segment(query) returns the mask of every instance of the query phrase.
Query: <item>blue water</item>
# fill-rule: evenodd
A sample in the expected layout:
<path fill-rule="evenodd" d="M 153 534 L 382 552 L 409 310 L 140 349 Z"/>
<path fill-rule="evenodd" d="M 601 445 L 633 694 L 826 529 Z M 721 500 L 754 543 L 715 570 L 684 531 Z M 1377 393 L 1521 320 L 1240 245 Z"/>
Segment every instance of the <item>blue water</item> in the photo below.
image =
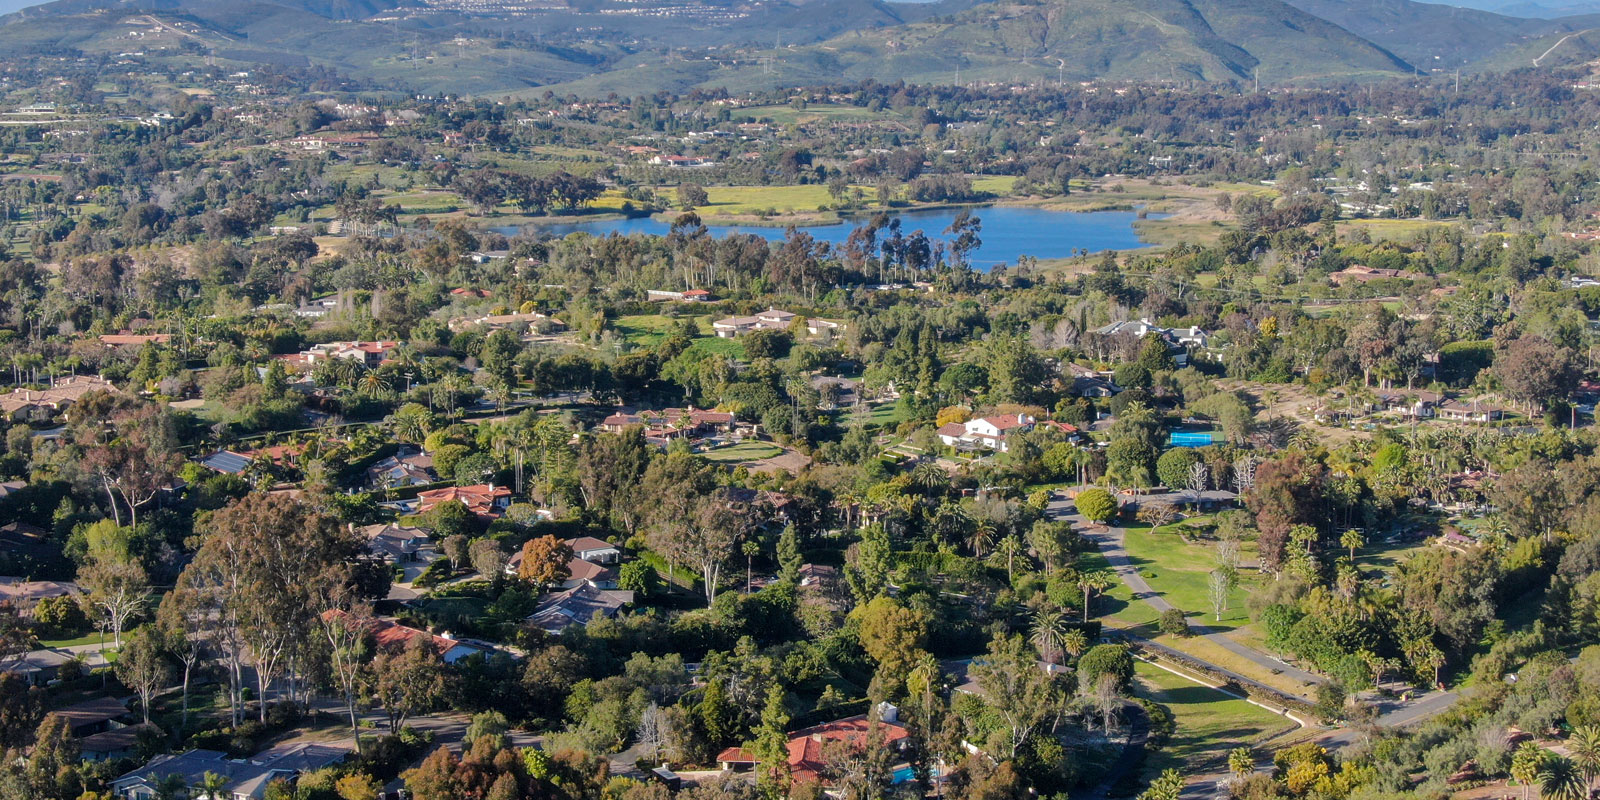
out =
<path fill-rule="evenodd" d="M 894 770 L 893 774 L 892 783 L 897 785 L 908 782 L 914 779 L 915 775 L 913 768 L 910 766 L 904 766 Z"/>
<path fill-rule="evenodd" d="M 1213 444 L 1212 434 L 1208 433 L 1196 433 L 1174 432 L 1170 435 L 1169 445 L 1175 447 L 1204 447 Z"/>
<path fill-rule="evenodd" d="M 982 221 L 981 247 L 969 258 L 974 266 L 983 270 L 1002 263 L 1015 264 L 1021 255 L 1042 259 L 1071 257 L 1075 250 L 1086 249 L 1095 252 L 1145 247 L 1132 226 L 1139 216 L 1135 211 L 1068 212 L 1030 207 L 990 206 L 971 210 Z M 650 216 L 573 223 L 533 224 L 528 228 L 560 236 L 580 231 L 600 236 L 611 233 L 667 235 L 671 225 Z M 921 229 L 930 239 L 946 239 L 943 234 L 960 210 L 943 210 L 911 211 L 891 215 L 900 219 L 902 236 Z M 857 217 L 846 223 L 799 228 L 815 239 L 837 245 L 843 244 L 855 227 L 866 222 L 870 217 Z M 733 233 L 754 234 L 775 242 L 785 239 L 786 231 L 780 227 L 722 225 L 706 222 L 712 233 L 721 237 Z M 520 231 L 514 225 L 492 229 L 510 237 Z M 1166 215 L 1150 214 L 1149 219 L 1159 219 Z"/>

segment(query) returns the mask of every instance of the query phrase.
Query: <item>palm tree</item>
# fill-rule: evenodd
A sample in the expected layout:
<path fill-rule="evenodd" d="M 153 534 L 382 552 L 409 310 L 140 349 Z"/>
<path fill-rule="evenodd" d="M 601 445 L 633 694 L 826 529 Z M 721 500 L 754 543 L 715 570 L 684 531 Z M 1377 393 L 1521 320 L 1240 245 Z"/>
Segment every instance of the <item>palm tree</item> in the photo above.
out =
<path fill-rule="evenodd" d="M 1057 663 L 1060 653 L 1065 650 L 1065 636 L 1070 631 L 1065 614 L 1058 609 L 1048 608 L 1037 611 L 1033 618 L 1033 627 L 1031 641 L 1039 651 L 1043 659 L 1050 663 Z"/>
<path fill-rule="evenodd" d="M 1537 778 L 1540 790 L 1541 800 L 1584 800 L 1587 795 L 1587 787 L 1579 770 L 1571 759 L 1558 756 L 1546 758 Z"/>
<path fill-rule="evenodd" d="M 1528 800 L 1529 789 L 1543 771 L 1544 763 L 1551 754 L 1529 740 L 1521 744 L 1513 754 L 1509 771 L 1512 778 L 1523 786 L 1523 800 Z"/>
<path fill-rule="evenodd" d="M 1102 592 L 1114 585 L 1114 578 L 1109 572 L 1102 570 L 1079 572 L 1078 579 L 1078 584 L 1083 593 L 1084 600 L 1083 609 L 1083 622 L 1088 622 L 1091 596 L 1095 592 Z"/>
<path fill-rule="evenodd" d="M 1568 739 L 1568 749 L 1572 759 L 1587 781 L 1592 784 L 1600 774 L 1600 725 L 1587 725 L 1576 728 Z"/>
<path fill-rule="evenodd" d="M 1231 773 L 1237 778 L 1242 778 L 1254 772 L 1255 768 L 1255 760 L 1251 751 L 1248 747 L 1238 747 L 1229 752 L 1228 759 L 1228 766 Z"/>
<path fill-rule="evenodd" d="M 222 793 L 228 782 L 227 777 L 207 770 L 202 777 L 201 782 L 195 787 L 202 791 L 206 800 L 219 800 L 223 797 Z"/>
<path fill-rule="evenodd" d="M 981 558 L 989 546 L 993 544 L 997 528 L 996 523 L 990 519 L 978 519 L 969 531 L 969 544 L 975 556 Z"/>
<path fill-rule="evenodd" d="M 1082 655 L 1088 648 L 1089 644 L 1088 638 L 1081 628 L 1071 628 L 1063 633 L 1061 640 L 1062 648 L 1075 659 Z"/>
<path fill-rule="evenodd" d="M 1019 537 L 1013 534 L 1007 536 L 1000 541 L 997 552 L 1004 554 L 1007 568 L 1008 584 L 1012 581 L 1015 557 L 1025 549 Z"/>
<path fill-rule="evenodd" d="M 911 482 L 927 495 L 943 494 L 943 490 L 948 486 L 949 476 L 932 461 L 922 461 L 915 466 L 910 474 Z"/>
<path fill-rule="evenodd" d="M 1364 538 L 1360 532 L 1354 529 L 1348 529 L 1340 536 L 1340 545 L 1346 547 L 1350 552 L 1350 557 L 1353 563 L 1355 557 L 1355 551 L 1364 544 Z"/>

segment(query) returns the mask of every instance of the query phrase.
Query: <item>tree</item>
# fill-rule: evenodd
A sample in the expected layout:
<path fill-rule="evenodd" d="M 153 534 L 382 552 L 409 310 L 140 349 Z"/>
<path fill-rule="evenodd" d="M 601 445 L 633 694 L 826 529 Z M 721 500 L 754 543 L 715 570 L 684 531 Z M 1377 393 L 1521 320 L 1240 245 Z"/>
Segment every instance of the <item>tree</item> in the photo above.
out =
<path fill-rule="evenodd" d="M 452 571 L 460 570 L 462 564 L 468 561 L 468 550 L 470 542 L 467 536 L 460 534 L 456 534 L 445 537 L 442 542 L 442 550 L 450 562 Z"/>
<path fill-rule="evenodd" d="M 41 721 L 33 738 L 33 746 L 28 758 L 26 777 L 33 790 L 33 797 L 69 797 L 75 795 L 77 789 L 66 790 L 70 786 L 79 782 L 75 774 L 80 764 L 80 745 L 73 735 L 69 721 L 63 716 L 51 713 Z"/>
<path fill-rule="evenodd" d="M 1255 470 L 1252 487 L 1246 496 L 1247 504 L 1255 514 L 1263 566 L 1281 575 L 1290 531 L 1296 525 L 1307 524 L 1314 525 L 1325 518 L 1324 469 L 1319 462 L 1300 451 L 1291 451 L 1280 457 L 1265 462 Z"/>
<path fill-rule="evenodd" d="M 356 772 L 341 776 L 335 785 L 335 792 L 341 800 L 371 800 L 382 795 L 383 791 L 382 784 L 373 777 L 364 773 Z"/>
<path fill-rule="evenodd" d="M 1005 723 L 1005 737 L 1002 752 L 1005 758 L 1013 758 L 1060 708 L 1063 699 L 1050 674 L 1040 668 L 1037 657 L 1020 636 L 1000 635 L 991 640 L 987 655 L 972 662 L 973 676 L 983 689 L 986 707 Z"/>
<path fill-rule="evenodd" d="M 860 541 L 850 547 L 846 554 L 845 578 L 857 602 L 867 602 L 887 591 L 889 574 L 892 564 L 892 554 L 888 532 L 881 523 L 875 523 L 864 527 L 860 531 Z"/>
<path fill-rule="evenodd" d="M 1075 659 L 1079 657 L 1087 650 L 1089 642 L 1086 634 L 1080 628 L 1074 628 L 1065 632 L 1061 638 L 1061 643 L 1064 650 Z"/>
<path fill-rule="evenodd" d="M 1528 800 L 1529 790 L 1538 778 L 1544 767 L 1546 761 L 1551 754 L 1531 741 L 1525 741 L 1513 752 L 1509 773 L 1523 787 L 1523 799 Z"/>
<path fill-rule="evenodd" d="M 1186 783 L 1181 773 L 1175 769 L 1167 769 L 1149 785 L 1147 789 L 1138 796 L 1137 800 L 1178 800 Z"/>
<path fill-rule="evenodd" d="M 777 545 L 777 555 L 780 568 L 780 580 L 792 584 L 798 584 L 800 579 L 800 571 L 804 564 L 804 555 L 801 547 L 798 530 L 793 523 L 788 523 L 780 534 Z"/>
<path fill-rule="evenodd" d="M 784 704 L 785 693 L 781 685 L 774 685 L 769 689 L 758 727 L 753 738 L 751 751 L 758 765 L 758 786 L 766 797 L 774 800 L 787 797 L 791 782 L 788 760 L 788 745 L 789 737 L 787 730 L 790 718 Z"/>
<path fill-rule="evenodd" d="M 163 597 L 157 611 L 156 624 L 162 640 L 162 649 L 171 654 L 181 667 L 182 709 L 181 727 L 186 730 L 188 725 L 191 681 L 197 667 L 206 659 L 210 658 L 214 650 L 208 634 L 212 626 L 210 608 L 192 587 L 181 582 Z"/>
<path fill-rule="evenodd" d="M 388 590 L 386 575 L 375 581 L 364 563 L 366 543 L 353 531 L 296 497 L 287 494 L 255 493 L 211 514 L 204 522 L 201 548 L 179 581 L 204 595 L 216 616 L 216 640 L 229 661 L 231 695 L 236 716 L 242 703 L 241 684 L 246 646 L 256 676 L 259 719 L 265 722 L 270 688 L 282 672 L 290 676 L 289 692 L 292 697 L 300 687 L 298 670 L 306 654 L 304 647 L 327 598 L 340 588 L 383 596 Z"/>
<path fill-rule="evenodd" d="M 658 761 L 666 739 L 667 715 L 657 703 L 652 700 L 640 714 L 640 719 L 635 732 L 635 743 L 647 753 L 652 761 Z"/>
<path fill-rule="evenodd" d="M 1091 488 L 1080 492 L 1074 500 L 1075 508 L 1089 521 L 1101 524 L 1109 522 L 1115 514 L 1117 505 L 1115 500 L 1110 493 L 1103 489 L 1097 488 Z"/>
<path fill-rule="evenodd" d="M 328 645 L 328 666 L 334 683 L 344 697 L 351 729 L 357 730 L 356 703 L 364 674 L 373 655 L 372 635 L 373 620 L 370 606 L 364 603 L 351 603 L 348 608 L 331 608 L 320 615 L 320 630 Z"/>
<path fill-rule="evenodd" d="M 1570 349 L 1555 345 L 1543 338 L 1532 334 L 1525 334 L 1496 348 L 1493 370 L 1510 396 L 1523 402 L 1530 411 L 1568 395 L 1581 375 Z"/>
<path fill-rule="evenodd" d="M 521 551 L 522 559 L 518 567 L 518 577 L 533 584 L 538 589 L 556 584 L 570 576 L 568 564 L 575 557 L 572 548 L 564 541 L 551 534 L 525 541 Z"/>
<path fill-rule="evenodd" d="M 1082 656 L 1078 663 L 1079 686 L 1086 689 L 1094 687 L 1102 676 L 1110 675 L 1119 691 L 1126 691 L 1130 688 L 1134 672 L 1133 658 L 1124 644 L 1102 644 L 1095 646 Z"/>
<path fill-rule="evenodd" d="M 100 552 L 91 552 L 88 561 L 79 569 L 78 583 L 85 593 L 85 602 L 98 611 L 106 626 L 112 630 L 117 647 L 122 647 L 122 633 L 131 619 L 143 610 L 149 595 L 149 585 L 144 568 L 124 549 L 119 552 L 111 552 L 112 548 L 102 548 Z"/>
<path fill-rule="evenodd" d="M 1231 594 L 1237 584 L 1237 574 L 1235 570 L 1220 566 L 1210 571 L 1208 579 L 1208 597 L 1216 621 L 1221 621 L 1221 614 L 1227 611 Z"/>
<path fill-rule="evenodd" d="M 708 194 L 704 188 L 698 185 L 690 183 L 682 183 L 676 189 L 678 205 L 683 211 L 690 211 L 697 207 L 709 205 L 709 199 Z"/>
<path fill-rule="evenodd" d="M 660 579 L 657 571 L 654 566 L 642 560 L 634 560 L 622 565 L 618 574 L 618 587 L 624 590 L 632 591 L 641 596 L 645 596 L 656 590 L 660 584 Z"/>
<path fill-rule="evenodd" d="M 130 638 L 125 646 L 119 651 L 115 668 L 118 680 L 139 695 L 144 724 L 150 724 L 150 705 L 153 698 L 160 690 L 165 688 L 170 676 L 170 666 L 161 651 L 159 642 L 153 630 L 147 630 Z"/>
<path fill-rule="evenodd" d="M 1174 447 L 1161 454 L 1157 462 L 1157 474 L 1163 485 L 1174 491 L 1179 491 L 1188 487 L 1191 469 L 1194 465 L 1202 463 L 1200 457 L 1193 449 L 1185 447 Z"/>
<path fill-rule="evenodd" d="M 100 481 L 106 493 L 116 524 L 122 524 L 117 499 L 128 507 L 131 527 L 138 524 L 138 509 L 152 500 L 160 491 L 171 486 L 177 471 L 184 463 L 170 414 L 161 407 L 152 404 L 119 413 L 110 420 L 115 435 L 110 441 L 91 446 L 85 454 L 85 465 Z"/>
<path fill-rule="evenodd" d="M 1585 800 L 1588 794 L 1584 779 L 1572 760 L 1551 754 L 1543 764 L 1537 776 L 1541 800 Z"/>
<path fill-rule="evenodd" d="M 1076 582 L 1083 594 L 1083 621 L 1087 623 L 1093 593 L 1103 591 L 1115 585 L 1116 579 L 1110 572 L 1103 570 L 1079 571 Z"/>
<path fill-rule="evenodd" d="M 444 691 L 444 676 L 438 652 L 433 649 L 431 637 L 415 637 L 402 649 L 381 653 L 373 662 L 367 676 L 367 689 L 373 700 L 383 707 L 388 718 L 390 732 L 398 735 L 406 720 L 412 715 L 428 711 L 442 699 Z"/>
<path fill-rule="evenodd" d="M 1585 725 L 1574 729 L 1567 742 L 1567 749 L 1574 763 L 1587 781 L 1592 784 L 1600 774 L 1600 725 Z"/>
<path fill-rule="evenodd" d="M 1059 663 L 1061 655 L 1065 650 L 1065 638 L 1068 632 L 1077 630 L 1069 627 L 1066 615 L 1060 610 L 1055 608 L 1045 608 L 1035 612 L 1032 622 L 1032 633 L 1030 640 L 1038 651 L 1042 659 L 1049 663 Z"/>
<path fill-rule="evenodd" d="M 1228 769 L 1237 780 L 1255 772 L 1255 759 L 1249 747 L 1241 746 L 1230 751 L 1228 757 Z"/>
<path fill-rule="evenodd" d="M 479 575 L 488 580 L 498 582 L 503 576 L 507 558 L 497 541 L 487 538 L 479 538 L 471 542 L 469 553 L 470 561 L 474 569 Z"/>
<path fill-rule="evenodd" d="M 1359 530 L 1351 529 L 1347 529 L 1340 537 L 1340 545 L 1348 549 L 1352 562 L 1354 562 L 1356 550 L 1363 546 L 1364 542 L 1364 538 Z"/>
<path fill-rule="evenodd" d="M 879 666 L 878 674 L 897 681 L 909 671 L 911 665 L 916 663 L 928 632 L 929 621 L 925 612 L 908 607 L 889 595 L 879 595 L 850 613 L 857 623 L 862 648 Z"/>

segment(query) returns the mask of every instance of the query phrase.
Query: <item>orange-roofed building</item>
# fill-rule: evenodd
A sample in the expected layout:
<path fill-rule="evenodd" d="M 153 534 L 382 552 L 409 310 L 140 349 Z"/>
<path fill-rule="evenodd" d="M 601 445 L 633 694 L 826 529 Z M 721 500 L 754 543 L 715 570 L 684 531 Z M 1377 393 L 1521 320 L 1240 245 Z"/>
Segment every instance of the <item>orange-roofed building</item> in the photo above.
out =
<path fill-rule="evenodd" d="M 787 762 L 791 778 L 796 782 L 820 782 L 826 766 L 825 750 L 836 743 L 844 743 L 847 747 L 863 749 L 870 746 L 884 746 L 898 752 L 906 746 L 909 734 L 905 727 L 898 723 L 898 710 L 887 702 L 878 706 L 880 719 L 875 722 L 865 715 L 859 715 L 795 731 L 789 734 Z M 716 759 L 725 771 L 757 766 L 757 759 L 746 748 L 732 747 L 720 752 Z"/>
<path fill-rule="evenodd" d="M 496 519 L 510 504 L 511 491 L 507 488 L 481 484 L 476 485 L 449 487 L 423 492 L 418 495 L 417 513 L 425 513 L 442 503 L 451 501 L 460 502 L 480 518 Z"/>

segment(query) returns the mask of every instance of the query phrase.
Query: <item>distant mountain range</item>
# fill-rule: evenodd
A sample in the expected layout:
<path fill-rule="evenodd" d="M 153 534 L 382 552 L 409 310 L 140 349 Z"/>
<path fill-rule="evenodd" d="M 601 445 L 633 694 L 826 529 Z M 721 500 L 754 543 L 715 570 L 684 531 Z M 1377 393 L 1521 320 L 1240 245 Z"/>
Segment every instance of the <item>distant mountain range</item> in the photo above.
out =
<path fill-rule="evenodd" d="M 946 0 L 934 3 L 885 2 L 878 0 L 390 0 L 59 0 L 0 18 L 0 46 L 8 52 L 142 54 L 142 58 L 198 63 L 207 58 L 239 64 L 321 65 L 406 90 L 491 95 L 555 89 L 595 94 L 724 87 L 735 90 L 872 78 L 923 82 L 1088 80 L 1195 81 L 1278 84 L 1403 75 L 1419 72 L 1573 65 L 1600 58 L 1600 14 L 1547 18 L 1566 3 L 1600 0 L 1537 0 L 1527 16 L 1403 0 Z M 1531 0 L 1470 0 L 1476 5 L 1520 8 Z"/>

